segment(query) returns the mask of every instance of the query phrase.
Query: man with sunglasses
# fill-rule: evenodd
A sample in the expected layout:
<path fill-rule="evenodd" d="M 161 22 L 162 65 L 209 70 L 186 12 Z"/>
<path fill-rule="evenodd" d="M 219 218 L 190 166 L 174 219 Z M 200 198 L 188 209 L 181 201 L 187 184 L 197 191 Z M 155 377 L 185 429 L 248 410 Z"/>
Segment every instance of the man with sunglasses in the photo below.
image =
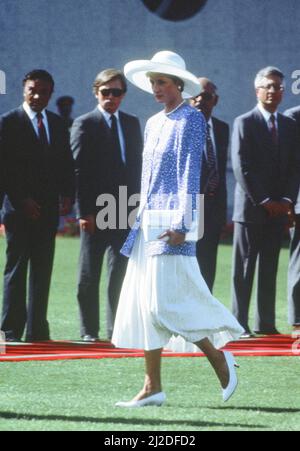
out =
<path fill-rule="evenodd" d="M 81 325 L 81 336 L 85 342 L 97 342 L 99 331 L 99 285 L 104 254 L 108 249 L 108 290 L 106 314 L 107 318 L 107 338 L 111 338 L 121 288 L 127 265 L 127 259 L 120 254 L 120 250 L 127 237 L 128 230 L 119 216 L 119 209 L 127 206 L 120 205 L 119 191 L 120 187 L 127 187 L 127 201 L 131 195 L 140 193 L 140 185 L 143 142 L 139 120 L 135 117 L 119 110 L 127 90 L 126 80 L 121 71 L 113 69 L 107 69 L 98 74 L 93 86 L 93 91 L 98 103 L 95 110 L 75 120 L 71 132 L 71 145 L 75 161 L 77 185 L 77 207 L 81 233 L 81 248 L 79 262 L 79 274 L 78 297 Z M 102 195 L 109 196 L 114 200 L 116 208 L 115 214 L 117 222 L 99 228 L 96 219 L 101 208 L 97 207 L 97 199 Z"/>
<path fill-rule="evenodd" d="M 227 216 L 227 197 L 226 174 L 229 139 L 229 126 L 224 122 L 212 116 L 213 110 L 217 106 L 219 98 L 216 85 L 207 78 L 199 78 L 202 88 L 201 93 L 195 98 L 191 100 L 191 105 L 200 110 L 205 116 L 207 123 L 207 141 L 203 161 L 201 177 L 201 193 L 205 195 L 204 237 L 197 244 L 197 257 L 201 272 L 209 288 L 212 292 L 216 274 L 217 255 L 218 247 L 223 226 L 226 224 Z"/>
<path fill-rule="evenodd" d="M 267 335 L 278 334 L 275 323 L 276 282 L 280 250 L 285 228 L 299 190 L 300 155 L 295 121 L 277 112 L 283 97 L 284 87 L 284 75 L 278 68 L 268 67 L 258 73 L 255 80 L 255 87 L 258 104 L 253 110 L 237 118 L 234 124 L 232 142 L 232 160 L 236 183 L 234 212 L 233 219 L 235 223 L 234 236 L 233 307 L 234 314 L 249 336 L 251 332 L 248 322 L 248 318 L 252 288 L 257 260 L 258 261 L 257 304 L 255 324 L 255 333 Z"/>

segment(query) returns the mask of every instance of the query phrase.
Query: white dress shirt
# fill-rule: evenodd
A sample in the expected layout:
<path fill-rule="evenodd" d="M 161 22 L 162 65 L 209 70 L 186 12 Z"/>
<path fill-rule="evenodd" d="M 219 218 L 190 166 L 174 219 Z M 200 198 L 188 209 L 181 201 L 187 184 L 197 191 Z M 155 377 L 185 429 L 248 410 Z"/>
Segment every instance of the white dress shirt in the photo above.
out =
<path fill-rule="evenodd" d="M 278 112 L 271 113 L 264 109 L 262 105 L 259 102 L 258 104 L 258 108 L 263 116 L 268 126 L 269 130 L 271 130 L 270 127 L 271 123 L 270 119 L 272 115 L 275 117 L 275 125 L 277 132 L 278 130 Z"/>
<path fill-rule="evenodd" d="M 26 102 L 23 103 L 23 108 L 26 113 L 30 119 L 33 127 L 38 137 L 39 137 L 37 113 L 32 110 Z M 48 142 L 49 144 L 50 142 L 50 134 L 48 120 L 45 108 L 41 113 L 43 117 L 43 121 L 47 136 Z"/>
<path fill-rule="evenodd" d="M 119 111 L 116 111 L 114 114 L 115 118 L 116 116 L 117 122 L 118 133 L 121 149 L 121 156 L 122 160 L 126 165 L 126 158 L 125 141 L 119 117 Z M 111 118 L 112 115 L 103 109 L 99 103 L 98 107 L 109 127 L 110 129 L 112 125 Z"/>

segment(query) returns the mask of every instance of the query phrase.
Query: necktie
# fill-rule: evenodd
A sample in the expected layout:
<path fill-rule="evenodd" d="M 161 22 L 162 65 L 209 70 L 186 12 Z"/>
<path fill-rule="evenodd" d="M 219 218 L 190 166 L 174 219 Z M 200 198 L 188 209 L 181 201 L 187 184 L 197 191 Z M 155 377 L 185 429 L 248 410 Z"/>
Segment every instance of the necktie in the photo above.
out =
<path fill-rule="evenodd" d="M 123 167 L 124 163 L 122 159 L 122 155 L 121 148 L 118 131 L 117 123 L 117 119 L 115 115 L 111 115 L 111 135 L 113 148 L 114 154 L 114 158 L 117 160 L 115 161 Z"/>
<path fill-rule="evenodd" d="M 38 132 L 39 140 L 41 144 L 44 149 L 47 149 L 49 144 L 45 127 L 43 120 L 43 116 L 42 113 L 38 112 L 36 116 L 37 118 Z"/>
<path fill-rule="evenodd" d="M 275 116 L 276 115 L 272 114 L 269 121 L 270 121 L 270 129 L 272 141 L 275 146 L 279 145 L 278 144 L 278 135 L 276 125 L 276 121 Z"/>
<path fill-rule="evenodd" d="M 206 156 L 208 172 L 207 183 L 205 192 L 208 194 L 214 194 L 216 191 L 219 184 L 219 176 L 217 168 L 217 164 L 216 157 L 211 138 L 210 131 L 210 126 L 211 125 L 207 124 L 206 150 Z"/>

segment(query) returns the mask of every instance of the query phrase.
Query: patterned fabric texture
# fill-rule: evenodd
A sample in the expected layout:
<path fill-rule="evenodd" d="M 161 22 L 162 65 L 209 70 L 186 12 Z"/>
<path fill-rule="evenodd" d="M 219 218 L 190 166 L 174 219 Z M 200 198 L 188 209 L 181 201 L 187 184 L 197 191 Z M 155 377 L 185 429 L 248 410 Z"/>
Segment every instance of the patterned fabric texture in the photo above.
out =
<path fill-rule="evenodd" d="M 141 202 L 137 219 L 121 251 L 126 256 L 130 256 L 142 222 L 143 211 L 147 209 L 164 210 L 177 210 L 177 214 L 170 229 L 183 233 L 188 232 L 192 216 L 192 210 L 196 209 L 200 201 L 200 179 L 202 156 L 206 138 L 206 122 L 202 113 L 184 103 L 179 108 L 168 114 L 161 112 L 148 120 L 145 131 L 145 142 L 143 158 L 142 186 L 141 191 Z M 150 256 L 163 254 L 192 256 L 196 256 L 196 243 L 187 241 L 178 246 L 171 246 L 163 241 L 154 241 L 147 244 L 146 255 Z"/>

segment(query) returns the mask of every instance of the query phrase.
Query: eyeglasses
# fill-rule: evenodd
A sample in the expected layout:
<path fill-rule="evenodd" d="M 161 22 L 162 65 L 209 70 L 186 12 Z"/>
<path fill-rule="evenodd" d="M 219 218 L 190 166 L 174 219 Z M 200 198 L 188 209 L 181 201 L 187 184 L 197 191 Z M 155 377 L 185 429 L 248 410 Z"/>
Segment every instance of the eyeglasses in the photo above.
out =
<path fill-rule="evenodd" d="M 104 88 L 103 90 L 99 89 L 99 92 L 105 97 L 109 97 L 111 95 L 116 98 L 120 97 L 124 94 L 124 90 L 117 88 L 106 89 Z"/>
<path fill-rule="evenodd" d="M 270 85 L 266 85 L 258 86 L 258 88 L 263 89 L 267 91 L 269 91 L 273 89 L 276 92 L 283 91 L 284 89 L 284 85 L 268 84 Z"/>

